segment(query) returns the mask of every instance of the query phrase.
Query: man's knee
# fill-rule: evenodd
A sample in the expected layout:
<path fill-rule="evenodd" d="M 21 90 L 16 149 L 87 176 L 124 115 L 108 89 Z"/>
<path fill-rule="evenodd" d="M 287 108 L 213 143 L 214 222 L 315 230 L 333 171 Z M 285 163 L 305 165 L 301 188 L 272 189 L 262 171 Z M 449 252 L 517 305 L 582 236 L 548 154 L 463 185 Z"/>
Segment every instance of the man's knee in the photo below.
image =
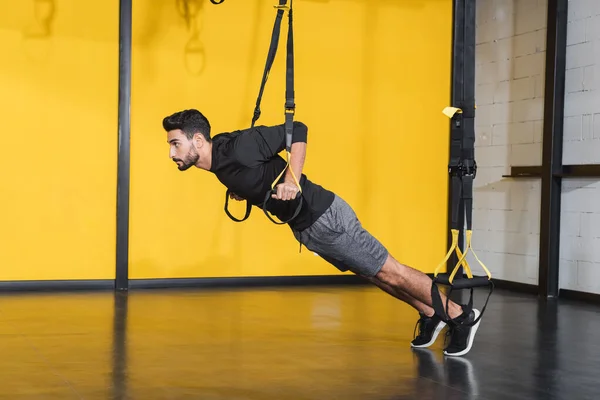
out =
<path fill-rule="evenodd" d="M 375 278 L 389 285 L 397 286 L 402 284 L 403 276 L 402 270 L 403 266 L 398 262 L 390 255 L 388 254 L 387 258 L 381 269 L 379 271 L 375 276 Z"/>

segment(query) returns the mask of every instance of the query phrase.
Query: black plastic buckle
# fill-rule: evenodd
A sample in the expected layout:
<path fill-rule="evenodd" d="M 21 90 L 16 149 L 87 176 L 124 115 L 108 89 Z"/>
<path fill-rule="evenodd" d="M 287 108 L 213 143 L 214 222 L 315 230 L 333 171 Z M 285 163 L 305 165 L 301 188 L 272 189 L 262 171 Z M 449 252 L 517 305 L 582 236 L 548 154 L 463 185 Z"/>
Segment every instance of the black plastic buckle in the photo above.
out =
<path fill-rule="evenodd" d="M 461 160 L 458 164 L 454 165 L 450 164 L 448 168 L 449 175 L 453 177 L 457 176 L 460 177 L 467 176 L 471 176 L 475 178 L 477 170 L 477 163 L 473 160 Z"/>
<path fill-rule="evenodd" d="M 463 176 L 463 167 L 462 162 L 456 165 L 449 165 L 448 168 L 449 175 L 453 177 L 458 176 Z"/>
<path fill-rule="evenodd" d="M 463 176 L 471 176 L 475 178 L 477 170 L 477 165 L 475 161 L 476 160 L 465 160 L 463 164 L 462 163 L 463 172 Z"/>

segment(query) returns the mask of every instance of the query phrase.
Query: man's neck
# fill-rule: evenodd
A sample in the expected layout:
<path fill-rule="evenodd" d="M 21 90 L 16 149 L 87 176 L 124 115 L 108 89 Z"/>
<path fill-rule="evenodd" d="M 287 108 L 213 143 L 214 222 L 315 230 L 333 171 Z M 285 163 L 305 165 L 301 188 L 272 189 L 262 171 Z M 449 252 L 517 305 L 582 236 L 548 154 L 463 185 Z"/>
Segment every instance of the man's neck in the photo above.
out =
<path fill-rule="evenodd" d="M 205 148 L 204 154 L 200 156 L 199 164 L 198 162 L 197 167 L 208 171 L 211 169 L 212 165 L 212 142 L 209 142 Z"/>

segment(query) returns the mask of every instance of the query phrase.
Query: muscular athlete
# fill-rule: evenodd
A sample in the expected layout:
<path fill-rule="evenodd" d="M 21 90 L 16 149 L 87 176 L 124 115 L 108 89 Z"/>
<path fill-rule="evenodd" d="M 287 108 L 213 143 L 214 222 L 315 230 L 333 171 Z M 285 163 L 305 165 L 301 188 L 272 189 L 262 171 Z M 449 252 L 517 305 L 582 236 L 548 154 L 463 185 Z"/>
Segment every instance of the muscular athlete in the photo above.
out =
<path fill-rule="evenodd" d="M 302 122 L 294 122 L 290 166 L 277 184 L 267 210 L 282 221 L 290 219 L 296 209 L 299 200 L 296 196 L 299 190 L 293 178 L 291 168 L 300 182 L 304 204 L 298 216 L 288 223 L 297 241 L 340 270 L 349 271 L 366 279 L 387 293 L 409 304 L 419 312 L 419 334 L 410 344 L 414 347 L 430 347 L 446 324 L 432 309 L 431 289 L 432 281 L 426 274 L 398 262 L 380 242 L 362 226 L 351 206 L 338 195 L 311 181 L 302 172 L 305 159 L 308 129 Z M 211 127 L 206 117 L 197 110 L 191 109 L 178 112 L 164 118 L 163 123 L 170 149 L 169 156 L 182 172 L 193 166 L 213 173 L 231 192 L 231 197 L 237 200 L 246 200 L 255 206 L 262 207 L 267 192 L 271 190 L 271 185 L 287 165 L 286 161 L 278 154 L 285 149 L 285 134 L 284 125 L 272 126 L 257 126 L 253 128 L 218 134 L 211 137 Z M 480 314 L 475 308 L 467 316 L 463 311 L 463 307 L 449 300 L 447 314 L 457 324 L 447 324 L 452 338 L 443 353 L 450 356 L 464 355 L 470 350 L 480 321 L 472 327 L 460 323 L 474 321 Z M 441 292 L 442 303 L 446 305 L 446 298 Z"/>

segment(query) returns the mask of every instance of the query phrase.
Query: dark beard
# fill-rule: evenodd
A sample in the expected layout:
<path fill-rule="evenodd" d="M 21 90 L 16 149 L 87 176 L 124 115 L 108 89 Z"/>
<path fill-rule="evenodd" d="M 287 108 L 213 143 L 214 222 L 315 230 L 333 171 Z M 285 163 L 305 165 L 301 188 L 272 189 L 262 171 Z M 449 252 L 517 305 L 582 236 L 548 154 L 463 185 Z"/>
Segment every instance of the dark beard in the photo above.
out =
<path fill-rule="evenodd" d="M 193 146 L 190 150 L 186 155 L 184 159 L 185 160 L 175 159 L 173 160 L 176 162 L 181 160 L 182 164 L 177 166 L 180 171 L 184 171 L 188 169 L 197 163 L 199 159 L 199 155 Z"/>

